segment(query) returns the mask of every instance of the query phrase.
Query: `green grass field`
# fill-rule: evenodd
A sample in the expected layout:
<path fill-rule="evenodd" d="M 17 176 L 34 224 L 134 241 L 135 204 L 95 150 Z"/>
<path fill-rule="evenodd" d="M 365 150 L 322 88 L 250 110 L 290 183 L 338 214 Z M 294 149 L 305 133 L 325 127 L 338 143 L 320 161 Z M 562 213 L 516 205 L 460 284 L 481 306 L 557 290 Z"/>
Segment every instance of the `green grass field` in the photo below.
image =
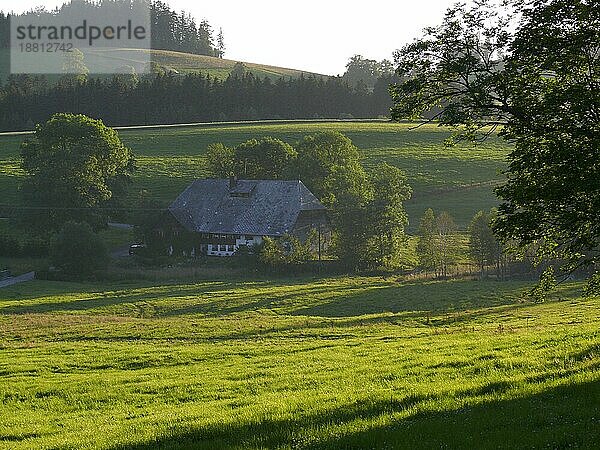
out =
<path fill-rule="evenodd" d="M 200 448 L 213 449 L 294 448 L 594 448 L 600 440 L 600 335 L 599 298 L 579 298 L 576 285 L 562 286 L 547 303 L 530 303 L 524 296 L 524 284 L 468 281 L 422 282 L 374 278 L 294 279 L 278 280 L 228 280 L 165 284 L 120 283 L 111 285 L 36 282 L 0 291 L 0 448 L 134 448 Z"/>
<path fill-rule="evenodd" d="M 87 51 L 85 58 L 91 67 L 102 68 L 103 73 L 112 73 L 117 67 L 130 66 L 140 73 L 147 69 L 148 53 L 150 53 L 150 59 L 164 68 L 181 74 L 198 73 L 225 80 L 230 74 L 238 61 L 207 56 L 164 50 L 110 49 L 101 49 L 93 51 Z M 247 71 L 261 79 L 266 77 L 276 80 L 280 78 L 297 78 L 302 75 L 307 76 L 328 77 L 325 75 L 287 68 L 248 62 L 244 62 Z M 10 52 L 6 49 L 0 49 L 0 80 L 5 81 L 10 71 Z M 49 82 L 53 82 L 59 78 L 54 75 L 48 75 Z M 108 75 L 94 75 L 104 79 Z"/>
<path fill-rule="evenodd" d="M 0 290 L 0 448 L 204 449 L 439 448 L 593 448 L 600 442 L 600 298 L 581 298 L 579 284 L 563 285 L 544 303 L 534 303 L 525 294 L 530 286 L 523 282 L 430 281 L 374 277 L 261 279 L 244 276 L 240 268 L 175 268 L 148 272 L 137 280 L 82 284 L 38 281 Z M 267 134 L 294 143 L 306 134 L 326 129 L 345 132 L 358 146 L 368 167 L 384 160 L 405 170 L 416 195 L 407 205 L 413 230 L 425 208 L 450 211 L 463 230 L 475 212 L 498 204 L 491 187 L 500 180 L 509 147 L 495 138 L 480 146 L 443 147 L 449 131 L 430 125 L 412 131 L 407 124 L 333 122 L 329 123 L 246 124 L 124 130 L 119 133 L 137 155 L 139 168 L 134 180 L 134 190 L 146 189 L 166 204 L 194 179 L 205 176 L 205 146 L 214 141 L 232 145 Z M 18 205 L 18 147 L 24 136 L 0 136 L 0 194 L 3 203 Z M 102 235 L 110 247 L 122 246 L 132 237 L 127 231 L 109 230 Z M 123 279 L 132 278 L 124 264 L 113 268 Z"/>
<path fill-rule="evenodd" d="M 415 198 L 406 205 L 413 228 L 426 208 L 432 207 L 438 211 L 449 210 L 463 230 L 477 210 L 495 207 L 498 202 L 493 193 L 492 184 L 502 179 L 501 171 L 504 167 L 508 147 L 500 139 L 494 138 L 479 146 L 463 145 L 446 149 L 443 141 L 450 135 L 450 131 L 430 124 L 414 130 L 410 124 L 332 122 L 326 123 L 253 124 L 124 130 L 120 132 L 122 139 L 136 152 L 139 169 L 135 177 L 134 190 L 146 189 L 165 204 L 169 203 L 194 179 L 206 176 L 204 155 L 208 144 L 220 141 L 232 146 L 249 139 L 265 136 L 273 136 L 293 144 L 305 135 L 322 130 L 335 130 L 347 134 L 359 148 L 367 167 L 385 161 L 404 169 L 415 192 Z M 18 202 L 18 182 L 21 175 L 18 159 L 18 147 L 24 136 L 4 136 L 0 138 L 0 203 L 14 204 Z"/>
<path fill-rule="evenodd" d="M 176 70 L 181 73 L 204 73 L 224 80 L 232 71 L 237 61 L 206 56 L 189 54 L 177 52 L 160 50 L 151 50 L 152 56 L 152 60 L 164 67 Z M 297 78 L 302 75 L 307 76 L 320 76 L 324 77 L 327 75 L 317 74 L 299 70 L 268 65 L 244 62 L 246 69 L 254 75 L 260 78 L 269 77 L 273 79 L 286 78 Z"/>

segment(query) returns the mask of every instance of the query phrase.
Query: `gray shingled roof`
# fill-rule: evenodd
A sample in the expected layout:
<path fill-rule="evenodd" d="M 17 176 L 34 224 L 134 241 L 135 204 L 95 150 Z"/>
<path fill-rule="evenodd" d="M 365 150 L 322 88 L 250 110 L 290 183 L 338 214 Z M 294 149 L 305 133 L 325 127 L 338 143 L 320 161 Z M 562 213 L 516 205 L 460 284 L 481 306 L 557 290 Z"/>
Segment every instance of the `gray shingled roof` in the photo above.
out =
<path fill-rule="evenodd" d="M 233 189 L 230 189 L 230 180 L 223 180 L 206 179 L 194 181 L 169 207 L 171 214 L 189 231 L 204 233 L 214 233 L 265 236 L 280 236 L 287 233 L 291 233 L 301 211 L 324 210 L 325 208 L 301 181 L 259 180 L 239 180 Z"/>

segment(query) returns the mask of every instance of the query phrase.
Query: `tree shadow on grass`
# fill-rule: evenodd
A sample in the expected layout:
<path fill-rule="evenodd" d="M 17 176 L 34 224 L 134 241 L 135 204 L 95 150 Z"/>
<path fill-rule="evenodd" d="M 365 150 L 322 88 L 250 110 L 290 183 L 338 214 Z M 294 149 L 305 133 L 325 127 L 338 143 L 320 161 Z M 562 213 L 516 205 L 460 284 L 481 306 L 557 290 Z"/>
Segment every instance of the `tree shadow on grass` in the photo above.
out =
<path fill-rule="evenodd" d="M 38 314 L 63 312 L 70 313 L 115 313 L 133 317 L 156 318 L 182 317 L 199 315 L 209 319 L 265 311 L 297 317 L 293 324 L 275 324 L 271 327 L 220 336 L 214 338 L 241 339 L 256 335 L 280 334 L 308 328 L 320 333 L 330 327 L 335 337 L 340 338 L 340 329 L 379 323 L 397 324 L 407 320 L 417 321 L 436 327 L 463 323 L 491 313 L 497 315 L 514 315 L 517 310 L 530 305 L 519 301 L 523 286 L 512 283 L 479 283 L 459 281 L 399 283 L 373 280 L 346 284 L 292 280 L 288 282 L 257 282 L 240 287 L 236 281 L 152 286 L 133 286 L 129 290 L 122 286 L 116 291 L 100 292 L 89 287 L 78 295 L 46 301 L 40 295 L 40 303 L 5 300 L 0 306 L 0 315 Z M 313 317 L 317 321 L 300 323 L 301 317 Z"/>
<path fill-rule="evenodd" d="M 0 314 L 20 314 L 83 311 L 129 303 L 133 304 L 140 301 L 165 300 L 198 296 L 199 301 L 195 309 L 186 308 L 189 312 L 204 313 L 216 315 L 222 315 L 244 309 L 232 307 L 224 308 L 222 313 L 218 309 L 219 304 L 225 305 L 226 301 L 212 302 L 206 299 L 234 294 L 240 287 L 240 282 L 234 281 L 203 281 L 199 284 L 187 283 L 165 283 L 158 285 L 152 283 L 125 285 L 120 284 L 111 289 L 101 290 L 99 286 L 81 285 L 74 285 L 70 283 L 59 283 L 39 292 L 20 289 L 6 290 L 3 297 L 4 306 L 0 306 Z M 292 281 L 287 282 L 257 281 L 247 282 L 249 287 L 267 287 L 272 288 L 293 286 L 297 284 L 302 285 L 307 281 Z M 57 301 L 43 301 L 44 297 L 66 297 Z M 168 310 L 159 315 L 165 316 L 182 314 L 170 314 Z M 246 295 L 247 300 L 257 295 Z M 38 299 L 42 300 L 38 303 L 31 303 Z M 240 291 L 237 295 L 242 296 L 244 291 Z M 80 297 L 72 298 L 73 294 Z M 22 292 L 29 292 L 26 296 Z"/>
<path fill-rule="evenodd" d="M 364 401 L 316 414 L 308 414 L 285 420 L 267 420 L 251 423 L 231 423 L 205 426 L 194 429 L 173 430 L 169 435 L 150 442 L 116 446 L 112 449 L 146 450 L 155 449 L 300 448 L 304 449 L 433 448 L 595 448 L 600 440 L 600 380 L 581 384 L 565 384 L 536 394 L 504 400 L 489 400 L 495 395 L 509 395 L 512 385 L 504 383 L 495 383 L 473 390 L 458 393 L 456 397 L 461 398 L 486 395 L 480 398 L 481 403 L 452 410 L 427 410 L 425 402 L 436 401 L 434 396 L 410 396 L 401 400 L 379 401 Z M 404 419 L 393 415 L 403 411 L 407 414 Z"/>
<path fill-rule="evenodd" d="M 10 442 L 19 442 L 27 440 L 41 437 L 41 435 L 37 433 L 14 434 L 7 434 L 0 432 L 0 443 L 5 442 L 5 443 Z"/>
<path fill-rule="evenodd" d="M 465 311 L 471 309 L 485 308 L 513 304 L 522 297 L 524 284 L 519 283 L 458 281 L 426 281 L 397 284 L 390 284 L 345 296 L 336 297 L 318 304 L 295 310 L 292 314 L 335 318 L 336 317 L 348 317 L 372 314 L 410 312 L 418 311 L 423 312 Z"/>
<path fill-rule="evenodd" d="M 257 281 L 240 283 L 236 281 L 205 282 L 197 284 L 134 285 L 130 287 L 119 286 L 115 289 L 102 291 L 93 287 L 83 285 L 73 299 L 73 290 L 69 291 L 67 285 L 61 285 L 52 290 L 35 295 L 23 296 L 17 291 L 8 293 L 0 310 L 0 314 L 19 314 L 84 311 L 140 302 L 151 302 L 157 306 L 154 316 L 161 317 L 181 316 L 199 314 L 211 317 L 226 316 L 237 313 L 244 313 L 267 309 L 282 309 L 286 312 L 292 312 L 302 304 L 342 297 L 349 298 L 355 295 L 365 295 L 370 291 L 388 286 L 390 283 L 371 281 L 365 285 L 359 282 L 346 285 L 324 281 L 302 279 L 295 280 Z M 60 300 L 43 301 L 49 297 L 58 297 Z M 38 297 L 41 302 L 33 303 Z"/>
<path fill-rule="evenodd" d="M 129 288 L 122 285 L 111 291 L 101 291 L 88 286 L 81 290 L 79 298 L 65 289 L 65 298 L 54 292 L 39 294 L 39 303 L 34 295 L 25 300 L 16 295 L 6 298 L 0 305 L 0 315 L 14 314 L 66 312 L 83 312 L 114 307 L 125 304 L 133 306 L 133 316 L 137 316 L 135 306 L 139 304 L 144 307 L 139 317 L 176 317 L 198 315 L 209 317 L 220 317 L 268 310 L 278 314 L 317 317 L 328 319 L 339 319 L 381 314 L 403 314 L 406 318 L 430 315 L 450 314 L 444 319 L 438 317 L 439 325 L 468 320 L 481 314 L 481 309 L 505 307 L 508 314 L 514 309 L 528 305 L 522 302 L 525 283 L 454 281 L 423 281 L 400 283 L 382 280 L 357 281 L 347 283 L 330 280 L 303 280 L 258 281 L 242 283 L 236 281 L 204 282 L 196 284 L 133 285 Z M 58 297 L 48 301 L 44 300 L 52 296 Z"/>
<path fill-rule="evenodd" d="M 262 310 L 276 310 L 293 315 L 302 315 L 296 313 L 301 304 L 332 301 L 340 298 L 350 299 L 356 296 L 361 297 L 376 289 L 384 287 L 382 282 L 367 286 L 353 285 L 345 286 L 324 284 L 307 284 L 300 287 L 292 285 L 272 285 L 273 289 L 283 287 L 288 289 L 278 291 L 274 290 L 256 293 L 247 293 L 243 292 L 237 293 L 229 298 L 222 298 L 212 301 L 189 305 L 179 308 L 174 308 L 164 313 L 165 316 L 178 316 L 201 313 L 211 316 L 226 316 L 238 313 L 244 313 Z"/>
<path fill-rule="evenodd" d="M 168 316 L 181 316 L 198 313 L 213 316 L 223 316 L 260 310 L 274 310 L 281 314 L 338 319 L 390 313 L 405 313 L 419 317 L 432 313 L 449 312 L 464 312 L 468 310 L 504 306 L 509 310 L 525 304 L 516 302 L 523 297 L 523 283 L 457 281 L 397 283 L 385 281 L 374 281 L 364 285 L 359 283 L 347 285 L 330 285 L 326 283 L 306 284 L 300 288 L 296 288 L 284 291 L 268 291 L 234 296 L 230 299 L 218 299 L 167 310 L 161 315 Z M 453 323 L 459 320 L 458 315 L 447 319 Z M 469 320 L 466 314 L 461 320 Z"/>

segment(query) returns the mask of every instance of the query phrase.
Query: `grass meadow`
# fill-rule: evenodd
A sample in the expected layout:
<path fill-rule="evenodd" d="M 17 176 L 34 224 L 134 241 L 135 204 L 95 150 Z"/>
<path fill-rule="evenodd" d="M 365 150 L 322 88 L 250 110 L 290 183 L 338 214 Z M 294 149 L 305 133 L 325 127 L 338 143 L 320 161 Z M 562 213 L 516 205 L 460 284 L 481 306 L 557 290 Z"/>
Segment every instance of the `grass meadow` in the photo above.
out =
<path fill-rule="evenodd" d="M 531 303 L 524 294 L 527 285 L 518 282 L 418 281 L 363 277 L 299 278 L 275 280 L 212 280 L 164 283 L 121 282 L 111 285 L 35 282 L 3 290 L 0 296 L 0 448 L 210 449 L 411 448 L 593 448 L 600 442 L 600 336 L 599 298 L 580 298 L 578 284 L 562 286 L 546 303 Z"/>
<path fill-rule="evenodd" d="M 249 139 L 265 136 L 273 136 L 293 144 L 305 135 L 323 130 L 339 131 L 349 136 L 360 150 L 366 166 L 372 166 L 383 161 L 399 167 L 405 171 L 414 190 L 414 199 L 406 204 L 413 230 L 424 210 L 431 207 L 438 211 L 447 210 L 453 215 L 461 228 L 465 229 L 474 214 L 481 209 L 488 209 L 499 204 L 493 193 L 493 186 L 502 180 L 501 172 L 505 166 L 505 158 L 510 148 L 497 137 L 477 146 L 466 144 L 448 148 L 443 144 L 452 132 L 434 125 L 426 125 L 416 129 L 410 124 L 347 122 L 325 123 L 247 124 L 123 130 L 119 132 L 123 140 L 137 155 L 138 171 L 134 179 L 133 191 L 145 190 L 167 206 L 193 179 L 206 177 L 205 154 L 207 145 L 214 142 L 236 145 Z M 18 205 L 18 183 L 22 174 L 19 168 L 19 145 L 26 136 L 2 135 L 0 141 L 0 204 Z"/>
<path fill-rule="evenodd" d="M 0 290 L 0 449 L 185 449 L 492 448 L 593 448 L 600 442 L 600 297 L 582 298 L 580 284 L 561 285 L 544 303 L 535 303 L 525 294 L 531 286 L 524 282 L 432 281 L 392 277 L 270 278 L 217 267 L 185 270 L 176 267 L 129 277 L 125 265 L 115 265 L 115 281 L 80 283 L 37 281 Z M 429 125 L 413 130 L 409 124 L 335 122 L 329 123 L 246 124 L 121 130 L 122 139 L 136 152 L 139 167 L 132 189 L 145 190 L 167 205 L 194 179 L 206 176 L 205 149 L 211 141 L 235 145 L 248 139 L 268 135 L 293 143 L 303 136 L 326 128 L 346 133 L 358 147 L 368 167 L 384 160 L 405 170 L 415 193 L 407 206 L 413 230 L 425 208 L 449 211 L 464 230 L 475 212 L 498 204 L 491 187 L 499 181 L 509 147 L 495 138 L 479 146 L 443 147 L 450 131 Z M 19 145 L 24 135 L 0 135 L 0 203 L 18 207 Z M 132 236 L 127 232 L 111 229 L 102 234 L 111 247 L 123 246 Z M 0 264 L 27 266 L 33 262 L 1 260 Z M 3 221 L 4 232 L 19 232 Z"/>
<path fill-rule="evenodd" d="M 93 67 L 104 67 L 109 74 L 117 67 L 128 65 L 135 68 L 140 72 L 144 67 L 148 59 L 147 53 L 151 54 L 150 59 L 167 70 L 182 74 L 197 73 L 224 80 L 230 75 L 237 61 L 208 56 L 191 54 L 165 50 L 114 49 L 101 49 L 87 52 L 86 60 L 93 62 Z M 245 70 L 260 78 L 270 77 L 273 81 L 283 78 L 297 78 L 302 75 L 307 76 L 327 77 L 327 76 L 299 70 L 268 65 L 244 62 Z M 10 52 L 5 49 L 0 49 L 0 81 L 4 82 L 10 74 Z M 57 80 L 58 76 L 48 75 L 47 78 L 51 83 Z M 94 74 L 94 77 L 104 78 L 110 75 Z"/>

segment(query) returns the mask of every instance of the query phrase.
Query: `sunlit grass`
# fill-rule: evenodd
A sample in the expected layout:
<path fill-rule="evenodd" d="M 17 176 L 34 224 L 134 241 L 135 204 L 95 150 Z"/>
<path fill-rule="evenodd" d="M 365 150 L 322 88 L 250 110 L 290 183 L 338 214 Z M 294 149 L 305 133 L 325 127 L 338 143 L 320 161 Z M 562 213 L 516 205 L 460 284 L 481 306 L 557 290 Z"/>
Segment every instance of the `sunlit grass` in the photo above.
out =
<path fill-rule="evenodd" d="M 98 49 L 87 56 L 101 64 L 111 61 L 119 61 L 125 64 L 138 64 L 142 61 L 147 61 L 148 56 L 142 53 L 151 53 L 151 60 L 169 70 L 175 70 L 181 74 L 196 73 L 207 75 L 223 80 L 229 76 L 237 61 L 207 56 L 164 50 L 114 49 Z M 275 81 L 281 78 L 296 78 L 303 74 L 307 76 L 311 73 L 298 70 L 254 63 L 244 63 L 247 71 L 261 79 L 267 77 Z M 0 49 L 0 81 L 5 81 L 10 73 L 10 53 L 8 49 Z M 49 82 L 54 82 L 57 77 L 47 76 Z M 102 75 L 96 75 L 102 79 Z"/>
<path fill-rule="evenodd" d="M 579 285 L 562 286 L 547 303 L 531 303 L 524 295 L 525 283 L 467 282 L 400 282 L 378 278 L 293 279 L 274 281 L 202 281 L 164 285 L 122 283 L 110 286 L 36 282 L 2 291 L 0 303 L 0 442 L 11 448 L 115 448 L 122 446 L 145 448 L 303 448 L 441 447 L 467 448 L 587 446 L 599 437 L 597 410 L 600 378 L 599 298 L 578 298 Z"/>

